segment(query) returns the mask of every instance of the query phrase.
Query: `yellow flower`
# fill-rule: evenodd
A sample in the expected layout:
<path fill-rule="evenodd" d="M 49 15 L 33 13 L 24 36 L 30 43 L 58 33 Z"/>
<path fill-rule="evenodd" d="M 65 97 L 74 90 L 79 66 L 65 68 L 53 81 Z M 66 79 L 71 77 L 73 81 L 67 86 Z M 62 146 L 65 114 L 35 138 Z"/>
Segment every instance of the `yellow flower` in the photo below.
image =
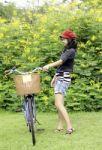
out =
<path fill-rule="evenodd" d="M 47 104 L 48 106 L 48 97 L 47 96 L 43 96 L 43 98 L 42 98 L 46 106 Z"/>
<path fill-rule="evenodd" d="M 80 43 L 80 47 L 83 48 L 85 48 L 85 44 L 84 43 Z"/>
<path fill-rule="evenodd" d="M 68 4 L 68 7 L 76 7 L 77 5 L 77 3 L 75 2 Z"/>
<path fill-rule="evenodd" d="M 86 68 L 86 64 L 81 64 L 82 69 L 83 68 Z"/>
<path fill-rule="evenodd" d="M 22 44 L 26 44 L 27 42 L 25 40 L 21 39 L 19 42 Z"/>
<path fill-rule="evenodd" d="M 102 22 L 102 17 L 101 17 L 97 19 L 98 22 Z"/>
<path fill-rule="evenodd" d="M 1 40 L 4 36 L 4 34 L 2 33 L 0 33 L 0 38 Z"/>
<path fill-rule="evenodd" d="M 43 27 L 40 31 L 40 33 L 44 33 L 46 31 Z"/>
<path fill-rule="evenodd" d="M 55 8 L 52 6 L 51 5 L 48 9 L 48 11 L 52 12 L 52 10 L 53 12 Z"/>
<path fill-rule="evenodd" d="M 101 68 L 99 72 L 102 73 L 102 69 Z"/>
<path fill-rule="evenodd" d="M 54 32 L 55 34 L 59 32 L 57 30 L 53 30 L 53 34 Z"/>
<path fill-rule="evenodd" d="M 11 26 L 18 27 L 20 25 L 20 21 L 18 20 L 14 20 L 11 24 Z"/>
<path fill-rule="evenodd" d="M 1 26 L 3 27 L 0 27 L 0 30 L 3 32 L 7 32 L 9 29 L 5 27 Z"/>
<path fill-rule="evenodd" d="M 61 25 L 59 23 L 55 23 L 55 26 L 58 27 Z"/>
<path fill-rule="evenodd" d="M 45 79 L 46 81 L 50 81 L 51 78 L 48 76 L 46 76 Z"/>
<path fill-rule="evenodd" d="M 58 41 L 58 37 L 54 35 L 50 35 L 50 39 L 56 41 Z"/>
<path fill-rule="evenodd" d="M 40 38 L 39 34 L 34 33 L 33 36 L 33 38 L 38 39 Z"/>
<path fill-rule="evenodd" d="M 95 41 L 96 40 L 96 36 L 93 35 L 91 38 L 91 41 Z"/>
<path fill-rule="evenodd" d="M 100 47 L 96 47 L 96 50 L 100 50 Z"/>
<path fill-rule="evenodd" d="M 44 95 L 43 100 L 47 101 L 49 99 L 47 98 L 49 97 L 45 96 Z"/>
<path fill-rule="evenodd" d="M 47 16 L 45 15 L 41 17 L 41 22 L 43 23 L 47 22 Z"/>
<path fill-rule="evenodd" d="M 92 44 L 90 40 L 88 40 L 86 44 L 86 45 L 90 46 Z"/>
<path fill-rule="evenodd" d="M 2 23 L 6 22 L 6 19 L 0 17 L 0 23 Z"/>
<path fill-rule="evenodd" d="M 90 83 L 92 85 L 95 83 L 94 80 L 91 80 Z"/>

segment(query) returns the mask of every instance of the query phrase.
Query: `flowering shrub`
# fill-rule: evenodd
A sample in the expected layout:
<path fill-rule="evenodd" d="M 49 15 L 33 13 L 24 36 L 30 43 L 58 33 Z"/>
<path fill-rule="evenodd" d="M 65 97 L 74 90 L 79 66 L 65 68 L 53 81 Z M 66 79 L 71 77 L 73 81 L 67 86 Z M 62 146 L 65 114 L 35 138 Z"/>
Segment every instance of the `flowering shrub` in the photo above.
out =
<path fill-rule="evenodd" d="M 12 76 L 6 78 L 4 75 L 4 70 L 8 69 L 15 65 L 20 69 L 25 71 L 30 70 L 36 67 L 46 65 L 44 64 L 50 63 L 59 59 L 63 46 L 59 39 L 60 33 L 67 28 L 72 28 L 76 33 L 78 37 L 77 39 L 78 43 L 77 55 L 76 55 L 74 71 L 71 75 L 72 77 L 72 83 L 71 87 L 67 93 L 65 100 L 66 107 L 70 110 L 79 110 L 90 111 L 94 110 L 97 111 L 102 109 L 102 88 L 101 90 L 102 82 L 102 37 L 102 9 L 99 0 L 96 0 L 88 2 L 88 1 L 78 4 L 79 3 L 74 3 L 66 5 L 54 6 L 44 6 L 33 14 L 29 9 L 23 16 L 23 10 L 21 11 L 21 15 L 17 15 L 18 11 L 15 8 L 13 15 L 10 20 L 6 17 L 0 17 L 0 78 L 1 82 L 0 83 L 0 107 L 7 109 L 15 110 L 21 106 L 19 99 L 16 95 Z M 41 83 L 42 89 L 40 94 L 36 97 L 36 101 L 38 109 L 44 111 L 49 110 L 54 111 L 54 93 L 52 88 L 50 88 L 50 82 L 53 75 L 54 75 L 55 69 L 51 69 L 48 73 L 41 72 Z M 32 20 L 32 22 L 29 21 Z"/>

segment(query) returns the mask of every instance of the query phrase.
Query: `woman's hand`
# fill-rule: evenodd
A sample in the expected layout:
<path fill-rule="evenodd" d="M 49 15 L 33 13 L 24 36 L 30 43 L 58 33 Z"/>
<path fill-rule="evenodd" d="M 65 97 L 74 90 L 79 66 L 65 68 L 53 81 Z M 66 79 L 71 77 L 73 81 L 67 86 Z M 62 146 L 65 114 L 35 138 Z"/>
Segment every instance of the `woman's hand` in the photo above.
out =
<path fill-rule="evenodd" d="M 51 67 L 49 65 L 45 65 L 43 68 L 44 71 L 49 71 L 47 70 Z"/>

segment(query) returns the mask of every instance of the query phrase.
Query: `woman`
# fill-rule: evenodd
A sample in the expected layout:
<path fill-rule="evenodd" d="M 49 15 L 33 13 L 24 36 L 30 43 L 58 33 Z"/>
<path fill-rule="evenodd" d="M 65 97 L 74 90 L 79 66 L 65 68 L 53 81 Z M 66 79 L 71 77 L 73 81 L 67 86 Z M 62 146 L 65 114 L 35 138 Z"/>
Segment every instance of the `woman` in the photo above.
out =
<path fill-rule="evenodd" d="M 43 68 L 44 71 L 47 71 L 49 68 L 58 66 L 56 73 L 53 78 L 51 82 L 51 86 L 55 87 L 54 88 L 55 96 L 55 105 L 58 111 L 59 119 L 58 125 L 57 127 L 57 131 L 59 131 L 63 130 L 63 125 L 65 120 L 67 127 L 67 132 L 65 133 L 71 134 L 74 130 L 71 123 L 69 116 L 66 109 L 64 105 L 64 96 L 71 82 L 70 74 L 73 70 L 74 60 L 77 46 L 76 39 L 76 34 L 71 30 L 67 30 L 63 32 L 62 33 L 60 36 L 61 41 L 64 43 L 64 49 L 59 60 L 55 62 L 45 65 Z"/>

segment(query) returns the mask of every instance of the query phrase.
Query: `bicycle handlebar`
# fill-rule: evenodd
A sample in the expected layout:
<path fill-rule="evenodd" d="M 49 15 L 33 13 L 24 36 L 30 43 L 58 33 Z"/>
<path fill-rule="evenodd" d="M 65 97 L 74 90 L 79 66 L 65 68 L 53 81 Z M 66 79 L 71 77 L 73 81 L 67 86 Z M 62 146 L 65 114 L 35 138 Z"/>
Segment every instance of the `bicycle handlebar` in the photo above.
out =
<path fill-rule="evenodd" d="M 33 71 L 26 72 L 22 72 L 17 69 L 16 69 L 15 65 L 13 68 L 5 71 L 5 74 L 8 75 L 13 73 L 16 72 L 22 75 L 29 74 L 31 74 L 37 71 L 42 70 L 42 67 L 38 67 L 32 70 Z"/>

